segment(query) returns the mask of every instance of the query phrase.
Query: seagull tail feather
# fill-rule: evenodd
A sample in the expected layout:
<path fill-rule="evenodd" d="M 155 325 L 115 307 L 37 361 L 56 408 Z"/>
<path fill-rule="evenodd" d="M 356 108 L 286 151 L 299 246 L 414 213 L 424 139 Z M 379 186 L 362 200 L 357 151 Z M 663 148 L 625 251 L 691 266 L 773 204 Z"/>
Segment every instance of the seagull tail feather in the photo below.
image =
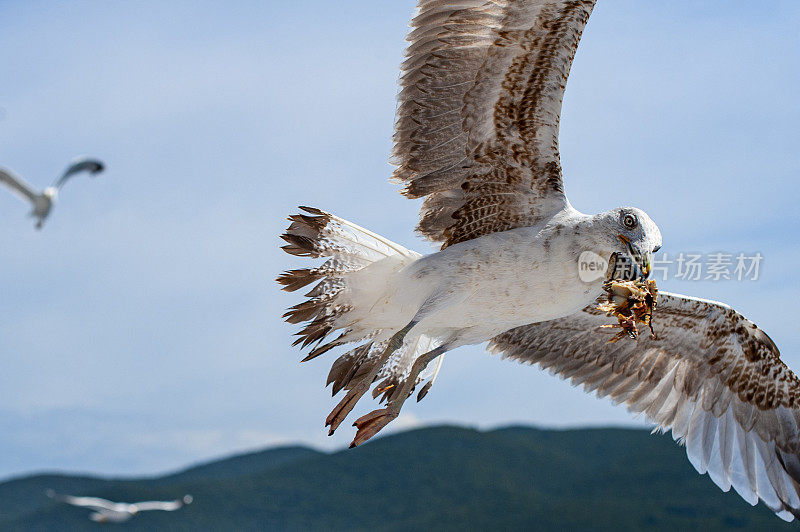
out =
<path fill-rule="evenodd" d="M 289 216 L 290 225 L 281 237 L 287 243 L 281 249 L 292 255 L 310 258 L 327 258 L 325 262 L 318 266 L 285 271 L 276 280 L 285 291 L 293 292 L 314 283 L 318 283 L 305 295 L 306 300 L 289 308 L 283 317 L 288 323 L 304 325 L 293 345 L 299 345 L 303 348 L 313 346 L 304 361 L 310 360 L 340 345 L 367 339 L 376 331 L 359 330 L 352 322 L 351 310 L 359 306 L 359 301 L 352 299 L 351 283 L 353 274 L 385 258 L 402 263 L 409 260 L 416 260 L 419 255 L 366 229 L 319 209 L 311 207 L 300 207 L 301 213 Z M 330 335 L 339 328 L 343 330 L 342 335 L 330 340 Z M 362 282 L 358 289 L 363 290 Z"/>

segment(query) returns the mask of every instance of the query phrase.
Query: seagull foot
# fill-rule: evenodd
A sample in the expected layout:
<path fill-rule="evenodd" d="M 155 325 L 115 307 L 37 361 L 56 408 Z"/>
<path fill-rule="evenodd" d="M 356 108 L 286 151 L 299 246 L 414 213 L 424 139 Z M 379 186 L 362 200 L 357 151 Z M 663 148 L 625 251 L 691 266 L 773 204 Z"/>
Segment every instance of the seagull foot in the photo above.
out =
<path fill-rule="evenodd" d="M 356 447 L 370 439 L 389 423 L 398 417 L 398 412 L 390 407 L 373 411 L 363 416 L 354 422 L 354 426 L 358 428 L 357 434 L 350 445 L 350 449 Z"/>
<path fill-rule="evenodd" d="M 393 335 L 389 340 L 386 347 L 383 352 L 373 364 L 373 368 L 367 375 L 363 376 L 358 384 L 352 388 L 328 416 L 325 425 L 330 427 L 329 436 L 331 436 L 346 417 L 352 410 L 361 397 L 367 392 L 374 381 L 377 374 L 394 351 L 402 347 L 404 339 L 407 334 L 414 326 L 416 322 L 412 321 L 405 327 Z"/>
<path fill-rule="evenodd" d="M 363 381 L 350 390 L 331 412 L 326 420 L 325 425 L 330 427 L 329 436 L 333 435 L 335 431 L 346 417 L 352 410 L 360 399 L 369 388 L 369 385 Z"/>

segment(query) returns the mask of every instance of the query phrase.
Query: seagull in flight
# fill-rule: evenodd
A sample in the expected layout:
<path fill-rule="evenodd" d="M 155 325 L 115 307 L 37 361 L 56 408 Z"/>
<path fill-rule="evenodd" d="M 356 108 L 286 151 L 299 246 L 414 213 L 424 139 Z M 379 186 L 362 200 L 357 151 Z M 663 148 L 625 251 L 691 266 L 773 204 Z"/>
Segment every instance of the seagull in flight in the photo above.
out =
<path fill-rule="evenodd" d="M 186 495 L 181 499 L 169 501 L 149 501 L 134 503 L 120 503 L 94 497 L 79 497 L 68 495 L 59 495 L 52 490 L 48 490 L 47 495 L 55 500 L 78 507 L 88 508 L 93 512 L 88 517 L 93 521 L 100 523 L 115 523 L 127 521 L 144 511 L 174 511 L 192 503 L 193 499 L 192 495 Z"/>
<path fill-rule="evenodd" d="M 32 205 L 30 216 L 36 218 L 36 228 L 41 229 L 46 219 L 49 215 L 57 198 L 58 192 L 65 183 L 74 175 L 85 172 L 94 175 L 101 173 L 105 168 L 103 163 L 97 160 L 88 158 L 81 158 L 74 161 L 52 185 L 39 192 L 34 189 L 20 177 L 9 170 L 0 167 L 0 182 L 7 186 L 11 191 Z"/>
<path fill-rule="evenodd" d="M 686 447 L 690 462 L 726 492 L 732 487 L 751 505 L 761 500 L 783 520 L 800 516 L 800 379 L 782 362 L 778 348 L 763 330 L 724 303 L 661 292 L 653 317 L 658 335 L 609 342 L 608 315 L 597 307 L 609 280 L 645 281 L 649 278 L 653 254 L 663 245 L 659 227 L 639 208 L 621 207 L 597 214 L 582 214 L 567 201 L 558 145 L 561 106 L 570 67 L 596 0 L 419 0 L 402 69 L 393 153 L 394 179 L 408 198 L 423 198 L 418 233 L 442 246 L 440 251 L 424 256 L 319 208 L 301 207 L 283 236 L 286 252 L 299 257 L 328 259 L 319 265 L 286 271 L 276 280 L 289 292 L 316 283 L 302 302 L 290 308 L 283 318 L 293 324 L 305 324 L 295 344 L 308 349 L 307 361 L 341 346 L 349 346 L 333 363 L 326 383 L 344 396 L 325 421 L 332 434 L 367 391 L 387 404 L 355 420 L 354 447 L 368 440 L 397 417 L 405 401 L 418 388 L 417 401 L 427 394 L 440 371 L 444 353 L 465 345 L 487 342 L 490 352 L 544 369 L 643 415 Z M 606 268 L 600 276 L 583 276 L 578 263 L 587 252 Z"/>

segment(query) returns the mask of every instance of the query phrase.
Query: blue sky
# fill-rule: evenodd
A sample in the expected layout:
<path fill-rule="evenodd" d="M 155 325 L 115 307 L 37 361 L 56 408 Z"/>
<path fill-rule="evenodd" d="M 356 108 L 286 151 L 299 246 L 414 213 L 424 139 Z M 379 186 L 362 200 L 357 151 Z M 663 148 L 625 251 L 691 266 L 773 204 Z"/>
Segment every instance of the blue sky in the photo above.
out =
<path fill-rule="evenodd" d="M 398 71 L 413 1 L 143 2 L 0 1 L 0 165 L 12 168 L 36 186 L 48 185 L 74 155 L 89 154 L 104 158 L 109 170 L 101 178 L 71 181 L 43 231 L 36 233 L 20 201 L 0 192 L 0 475 L 56 469 L 114 474 L 155 473 L 217 455 L 276 443 L 299 442 L 333 449 L 348 444 L 353 432 L 344 427 L 331 439 L 321 425 L 335 402 L 323 386 L 330 359 L 299 365 L 300 353 L 289 347 L 292 330 L 279 316 L 297 297 L 279 291 L 272 279 L 283 269 L 299 263 L 279 250 L 283 220 L 299 203 L 320 206 L 422 252 L 433 249 L 412 234 L 419 204 L 403 198 L 387 180 Z M 600 0 L 578 51 L 564 103 L 561 143 L 566 189 L 574 207 L 593 213 L 624 205 L 643 207 L 662 228 L 665 252 L 761 252 L 765 259 L 759 281 L 747 283 L 666 281 L 661 288 L 726 301 L 768 330 L 791 367 L 800 368 L 800 342 L 792 309 L 800 295 L 796 279 L 800 124 L 800 6 L 797 2 Z M 437 384 L 422 404 L 409 405 L 397 428 L 448 421 L 484 427 L 513 423 L 564 426 L 632 423 L 628 413 L 533 368 L 499 360 L 474 346 L 449 354 Z"/>

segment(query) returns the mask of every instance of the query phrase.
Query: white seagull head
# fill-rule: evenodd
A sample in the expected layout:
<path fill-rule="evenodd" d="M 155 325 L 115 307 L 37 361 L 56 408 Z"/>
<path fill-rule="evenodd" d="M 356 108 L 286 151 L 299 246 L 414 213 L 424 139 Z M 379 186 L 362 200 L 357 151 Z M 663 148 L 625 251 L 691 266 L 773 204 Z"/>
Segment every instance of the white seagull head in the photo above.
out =
<path fill-rule="evenodd" d="M 600 243 L 600 252 L 623 261 L 630 261 L 632 268 L 633 277 L 647 278 L 651 272 L 654 253 L 659 250 L 662 244 L 662 238 L 660 230 L 653 220 L 642 210 L 634 207 L 622 207 L 598 215 L 600 224 L 604 229 L 603 233 L 604 237 Z"/>

